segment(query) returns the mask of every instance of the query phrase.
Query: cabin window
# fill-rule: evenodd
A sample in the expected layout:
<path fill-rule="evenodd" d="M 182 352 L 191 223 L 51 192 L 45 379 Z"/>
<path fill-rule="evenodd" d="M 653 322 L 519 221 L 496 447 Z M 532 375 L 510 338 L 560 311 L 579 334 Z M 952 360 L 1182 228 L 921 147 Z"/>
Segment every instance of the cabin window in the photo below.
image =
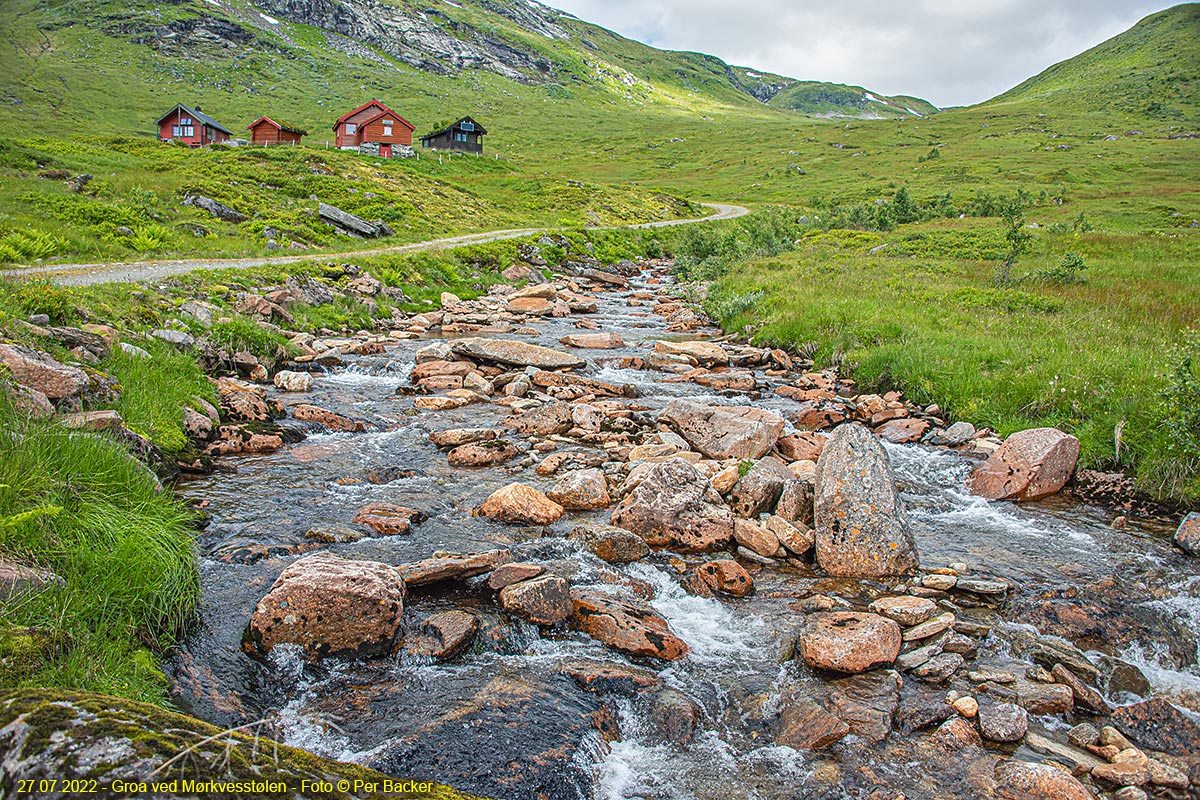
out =
<path fill-rule="evenodd" d="M 188 138 L 194 136 L 194 127 L 190 125 L 178 125 L 173 127 L 173 137 Z"/>
<path fill-rule="evenodd" d="M 455 132 L 455 141 L 463 142 L 467 142 L 468 140 L 467 134 L 460 132 Z"/>
<path fill-rule="evenodd" d="M 356 133 L 357 127 L 355 123 L 345 123 L 345 132 L 348 136 Z"/>
<path fill-rule="evenodd" d="M 194 123 L 190 117 L 180 117 L 180 125 L 191 125 Z"/>
<path fill-rule="evenodd" d="M 391 126 L 395 123 L 392 121 L 394 120 L 386 119 L 381 122 L 385 126 Z"/>
<path fill-rule="evenodd" d="M 393 128 L 385 123 L 383 130 L 383 135 L 387 137 L 392 136 Z"/>

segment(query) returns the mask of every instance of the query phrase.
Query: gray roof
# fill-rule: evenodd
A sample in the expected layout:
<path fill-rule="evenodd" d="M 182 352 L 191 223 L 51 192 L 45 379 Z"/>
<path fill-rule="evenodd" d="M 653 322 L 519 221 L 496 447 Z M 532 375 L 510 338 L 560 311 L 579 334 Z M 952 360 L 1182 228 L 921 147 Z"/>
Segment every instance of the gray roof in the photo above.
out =
<path fill-rule="evenodd" d="M 421 137 L 422 140 L 429 139 L 450 131 L 464 122 L 471 122 L 475 127 L 475 133 L 486 135 L 487 133 L 486 129 L 472 118 L 468 116 L 462 118 L 447 126 L 437 131 L 425 135 Z"/>
<path fill-rule="evenodd" d="M 177 110 L 185 112 L 196 119 L 202 124 L 212 127 L 225 133 L 232 137 L 234 133 L 207 115 L 197 110 L 191 108 L 182 104 L 178 104 L 156 120 L 156 124 L 161 124 L 162 120 Z"/>

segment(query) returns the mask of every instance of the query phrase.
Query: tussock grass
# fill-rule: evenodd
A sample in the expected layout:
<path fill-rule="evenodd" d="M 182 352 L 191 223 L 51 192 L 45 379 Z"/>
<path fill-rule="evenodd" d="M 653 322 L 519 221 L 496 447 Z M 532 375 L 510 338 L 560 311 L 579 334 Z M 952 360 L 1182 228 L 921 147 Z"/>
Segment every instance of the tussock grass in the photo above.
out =
<path fill-rule="evenodd" d="M 122 389 L 121 398 L 115 405 L 128 428 L 146 436 L 156 445 L 169 454 L 177 454 L 187 446 L 181 415 L 183 407 L 197 405 L 194 399 L 198 397 L 216 403 L 215 391 L 192 355 L 155 340 L 148 340 L 139 344 L 153 356 L 149 359 L 127 354 L 115 347 L 100 367 L 120 382 Z"/>

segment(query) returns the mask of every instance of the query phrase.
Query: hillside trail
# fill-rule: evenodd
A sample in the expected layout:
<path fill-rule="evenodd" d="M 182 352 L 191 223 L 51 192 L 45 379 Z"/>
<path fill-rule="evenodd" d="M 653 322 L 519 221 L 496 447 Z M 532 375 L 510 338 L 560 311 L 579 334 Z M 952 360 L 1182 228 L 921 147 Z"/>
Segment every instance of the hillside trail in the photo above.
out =
<path fill-rule="evenodd" d="M 198 541 L 202 616 L 167 665 L 177 705 L 219 726 L 269 718 L 285 743 L 397 775 L 433 778 L 497 800 L 746 800 L 983 797 L 994 766 L 1028 771 L 1047 751 L 1093 757 L 1066 744 L 1071 724 L 1107 720 L 1074 707 L 1071 689 L 1046 682 L 1045 669 L 1070 662 L 1115 706 L 1155 695 L 1200 711 L 1200 577 L 1163 531 L 1132 517 L 1124 530 L 1111 527 L 1112 514 L 1062 495 L 1031 503 L 990 503 L 968 493 L 963 482 L 977 460 L 970 453 L 924 443 L 886 445 L 926 572 L 919 580 L 829 578 L 805 555 L 786 556 L 778 521 L 812 521 L 813 456 L 787 447 L 821 439 L 808 429 L 800 387 L 821 379 L 809 363 L 729 340 L 685 304 L 669 262 L 643 262 L 623 286 L 567 276 L 514 293 L 509 287 L 410 317 L 400 330 L 309 342 L 326 360 L 276 366 L 312 373 L 307 392 L 224 383 L 231 394 L 254 390 L 284 409 L 270 447 L 226 450 L 215 470 L 180 483 L 181 496 L 208 516 Z M 395 652 L 310 659 L 286 637 L 265 657 L 247 652 L 249 621 L 284 570 L 327 562 L 332 553 L 351 565 L 395 565 L 405 577 L 402 629 Z M 901 594 L 923 611 L 905 619 L 906 651 L 894 666 L 845 676 L 811 668 L 795 653 L 812 611 L 857 609 Z M 747 431 L 701 420 L 671 429 L 667 408 L 698 404 L 779 415 L 789 446 L 754 463 L 704 455 L 706 429 L 734 439 Z M 610 521 L 633 503 L 673 508 L 672 520 L 654 522 L 683 537 L 715 518 L 733 526 L 735 541 L 711 554 L 649 547 Z M 560 498 L 570 509 L 549 523 L 515 501 L 507 524 L 476 512 L 513 482 Z M 975 697 L 984 720 L 1016 715 L 1029 727 L 1020 745 L 981 741 L 974 722 L 947 704 L 948 691 Z M 712 561 L 752 581 L 753 592 L 714 593 L 694 580 Z M 312 568 L 313 599 L 294 598 L 296 618 L 317 620 L 338 592 Z M 571 592 L 569 621 L 547 625 L 550 610 L 566 613 L 563 583 Z M 782 515 L 772 529 L 745 526 L 760 513 Z M 879 396 L 843 397 L 861 412 L 879 405 Z M 709 480 L 679 467 L 692 462 L 727 493 L 729 507 Z M 604 609 L 594 627 L 573 603 Z M 220 428 L 236 440 L 237 416 Z M 677 638 L 688 651 L 664 651 Z M 492 568 L 512 561 L 507 578 Z M 919 423 L 925 408 L 906 406 Z"/>
<path fill-rule="evenodd" d="M 0 271 L 0 277 L 46 277 L 58 285 L 71 286 L 85 286 L 111 282 L 133 282 L 160 279 L 200 269 L 243 269 L 292 264 L 315 258 L 357 258 L 452 249 L 554 231 L 547 228 L 526 228 L 483 232 L 441 238 L 391 247 L 379 247 L 343 252 L 307 252 L 292 255 L 222 259 L 160 259 L 132 262 L 110 262 L 42 265 Z M 717 203 L 701 203 L 715 212 L 705 217 L 676 219 L 622 226 L 599 227 L 595 230 L 642 229 L 657 228 L 733 219 L 749 214 L 751 210 L 740 206 Z"/>

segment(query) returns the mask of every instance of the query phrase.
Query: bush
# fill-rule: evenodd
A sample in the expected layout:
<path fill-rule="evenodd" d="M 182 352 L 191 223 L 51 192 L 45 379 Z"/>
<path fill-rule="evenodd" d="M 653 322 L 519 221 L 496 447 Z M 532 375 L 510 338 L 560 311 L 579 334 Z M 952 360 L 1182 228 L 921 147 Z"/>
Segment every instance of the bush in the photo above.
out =
<path fill-rule="evenodd" d="M 1087 267 L 1083 258 L 1074 252 L 1069 252 L 1060 259 L 1057 265 L 1051 268 L 1034 273 L 1033 278 L 1047 284 L 1056 285 L 1081 284 L 1086 280 L 1082 273 Z"/>

